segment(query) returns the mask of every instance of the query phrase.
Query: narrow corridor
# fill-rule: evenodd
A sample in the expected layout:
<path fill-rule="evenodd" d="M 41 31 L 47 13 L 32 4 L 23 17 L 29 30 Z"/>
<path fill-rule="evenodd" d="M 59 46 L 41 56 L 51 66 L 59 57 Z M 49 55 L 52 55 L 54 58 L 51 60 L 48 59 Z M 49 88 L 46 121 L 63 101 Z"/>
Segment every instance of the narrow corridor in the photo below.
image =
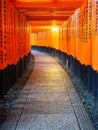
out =
<path fill-rule="evenodd" d="M 74 87 L 71 82 L 68 76 L 61 66 L 58 64 L 56 60 L 44 53 L 33 51 L 32 54 L 33 54 L 35 58 L 34 69 L 30 77 L 18 98 L 16 102 L 16 105 L 14 105 L 12 110 L 9 115 L 7 119 L 2 126 L 1 130 L 94 130 L 94 129 L 88 116 L 82 104 L 81 103 L 79 98 Z"/>

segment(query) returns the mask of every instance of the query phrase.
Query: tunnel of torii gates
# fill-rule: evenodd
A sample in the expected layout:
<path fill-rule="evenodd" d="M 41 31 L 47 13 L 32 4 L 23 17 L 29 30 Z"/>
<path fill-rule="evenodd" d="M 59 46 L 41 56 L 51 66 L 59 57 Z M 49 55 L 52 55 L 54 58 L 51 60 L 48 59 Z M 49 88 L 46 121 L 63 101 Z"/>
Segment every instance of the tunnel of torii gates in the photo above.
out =
<path fill-rule="evenodd" d="M 30 59 L 31 53 L 31 47 L 38 50 L 47 52 L 53 55 L 58 57 L 64 64 L 68 63 L 68 67 L 82 80 L 84 84 L 86 89 L 92 93 L 97 100 L 98 96 L 98 0 L 0 0 L 0 99 L 2 99 L 12 85 L 16 83 L 18 79 L 23 73 Z"/>

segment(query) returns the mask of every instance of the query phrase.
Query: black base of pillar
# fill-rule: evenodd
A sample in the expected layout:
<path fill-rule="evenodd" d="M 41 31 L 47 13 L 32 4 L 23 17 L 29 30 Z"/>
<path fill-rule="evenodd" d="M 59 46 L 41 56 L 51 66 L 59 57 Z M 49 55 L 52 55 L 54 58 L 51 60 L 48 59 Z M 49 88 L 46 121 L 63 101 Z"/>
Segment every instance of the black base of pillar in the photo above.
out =
<path fill-rule="evenodd" d="M 16 65 L 8 65 L 4 70 L 0 70 L 0 99 L 3 99 L 4 97 L 4 96 L 10 88 L 10 87 L 16 83 L 18 79 L 23 73 L 29 62 L 31 54 L 30 53 L 26 56 L 24 56 L 24 58 L 19 60 Z"/>

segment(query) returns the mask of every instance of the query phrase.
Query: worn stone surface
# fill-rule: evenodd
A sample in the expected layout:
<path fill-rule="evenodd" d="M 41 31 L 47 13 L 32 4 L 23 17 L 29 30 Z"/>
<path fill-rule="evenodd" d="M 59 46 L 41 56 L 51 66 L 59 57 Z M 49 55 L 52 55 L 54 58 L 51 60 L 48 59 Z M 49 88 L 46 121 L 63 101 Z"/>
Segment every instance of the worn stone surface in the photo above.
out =
<path fill-rule="evenodd" d="M 33 51 L 33 56 L 34 54 L 35 60 L 34 69 L 27 83 L 21 92 L 14 106 L 7 119 L 4 123 L 1 128 L 1 130 L 94 130 L 94 129 L 90 120 L 83 106 L 80 101 L 79 97 L 76 92 L 74 87 L 71 82 L 68 76 L 61 66 L 51 57 L 44 53 Z"/>

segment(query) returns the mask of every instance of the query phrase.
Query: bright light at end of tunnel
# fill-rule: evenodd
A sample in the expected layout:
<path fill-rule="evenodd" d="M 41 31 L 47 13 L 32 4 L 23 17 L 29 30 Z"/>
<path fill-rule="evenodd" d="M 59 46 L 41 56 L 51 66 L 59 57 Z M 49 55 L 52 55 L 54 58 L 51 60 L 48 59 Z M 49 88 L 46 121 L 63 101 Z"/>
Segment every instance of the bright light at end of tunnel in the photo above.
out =
<path fill-rule="evenodd" d="M 52 27 L 52 31 L 57 32 L 58 32 L 58 27 Z"/>

